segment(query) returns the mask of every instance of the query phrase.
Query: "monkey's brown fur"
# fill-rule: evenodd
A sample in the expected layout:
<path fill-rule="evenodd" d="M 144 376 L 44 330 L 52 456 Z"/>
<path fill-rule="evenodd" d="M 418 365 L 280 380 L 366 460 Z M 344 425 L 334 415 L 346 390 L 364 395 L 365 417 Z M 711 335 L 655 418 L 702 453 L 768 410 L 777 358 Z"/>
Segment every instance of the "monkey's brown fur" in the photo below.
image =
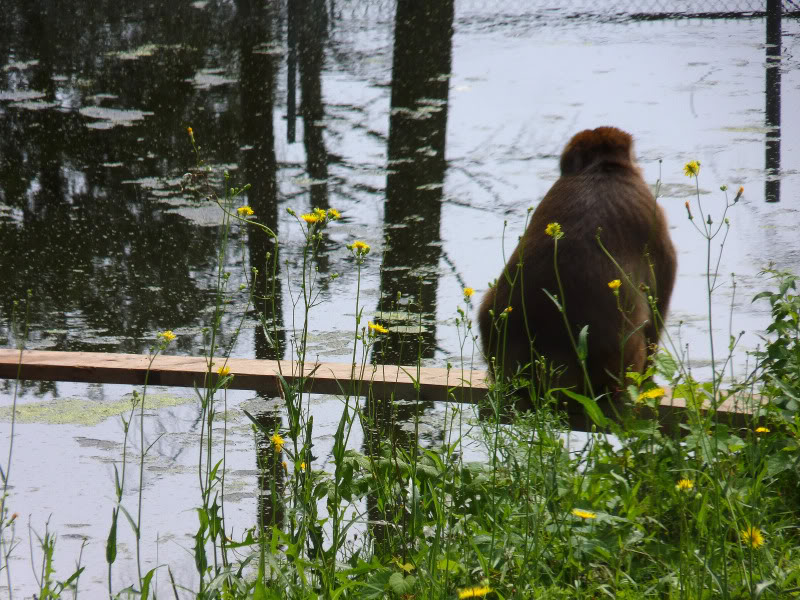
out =
<path fill-rule="evenodd" d="M 566 315 L 576 342 L 581 329 L 588 324 L 588 375 L 595 393 L 618 389 L 625 370 L 644 371 L 649 347 L 658 343 L 659 329 L 646 297 L 653 296 L 662 319 L 666 317 L 676 271 L 676 254 L 668 233 L 666 220 L 634 161 L 631 135 L 612 126 L 578 132 L 565 147 L 560 162 L 561 175 L 534 211 L 528 227 L 499 278 L 482 301 L 477 317 L 485 356 L 502 364 L 507 377 L 539 355 L 566 369 L 556 384 L 588 393 L 576 354 L 570 341 L 563 318 L 545 290 L 566 304 Z M 564 297 L 559 294 L 553 259 L 555 240 L 544 232 L 549 223 L 559 223 L 564 235 L 558 242 L 558 266 Z M 623 280 L 619 292 L 620 309 L 608 282 L 617 279 Z M 602 250 L 596 238 L 598 232 L 603 245 L 624 271 L 624 275 Z M 512 310 L 500 318 L 501 311 L 510 306 Z"/>

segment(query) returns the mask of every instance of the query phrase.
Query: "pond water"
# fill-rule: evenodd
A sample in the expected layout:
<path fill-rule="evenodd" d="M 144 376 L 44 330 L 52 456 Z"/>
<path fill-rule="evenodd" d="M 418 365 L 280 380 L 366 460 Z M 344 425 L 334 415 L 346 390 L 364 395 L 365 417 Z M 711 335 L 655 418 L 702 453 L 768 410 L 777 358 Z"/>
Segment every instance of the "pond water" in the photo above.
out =
<path fill-rule="evenodd" d="M 303 246 L 301 228 L 286 209 L 337 208 L 344 218 L 328 227 L 318 260 L 320 305 L 310 313 L 312 359 L 348 362 L 352 353 L 357 271 L 346 245 L 360 239 L 372 246 L 362 272 L 359 301 L 368 320 L 379 320 L 392 330 L 379 349 L 387 362 L 413 363 L 419 350 L 425 365 L 462 364 L 455 319 L 465 285 L 481 294 L 503 266 L 504 222 L 506 252 L 522 231 L 527 207 L 536 205 L 557 177 L 557 159 L 568 138 L 581 129 L 610 123 L 633 133 L 646 180 L 663 182 L 661 199 L 679 255 L 679 272 L 668 326 L 678 348 L 688 343 L 690 364 L 700 377 L 710 373 L 705 288 L 706 246 L 687 219 L 683 201 L 694 199 L 694 184 L 681 173 L 685 162 L 699 159 L 702 206 L 718 219 L 726 201 L 718 187 L 745 188 L 743 199 L 728 213 L 731 228 L 719 269 L 722 285 L 713 298 L 717 347 L 727 347 L 728 331 L 745 332 L 733 364 L 740 375 L 768 320 L 767 306 L 750 301 L 768 282 L 756 274 L 770 263 L 798 271 L 800 211 L 800 22 L 783 18 L 780 69 L 768 69 L 765 17 L 676 19 L 648 1 L 639 8 L 612 2 L 560 3 L 533 2 L 316 0 L 271 4 L 255 0 L 128 2 L 4 0 L 0 27 L 0 347 L 13 347 L 20 339 L 12 323 L 13 303 L 30 295 L 27 348 L 143 353 L 165 328 L 178 334 L 170 353 L 201 356 L 214 308 L 221 213 L 212 202 L 197 199 L 183 183 L 197 163 L 185 128 L 192 126 L 202 158 L 219 190 L 226 170 L 233 185 L 251 184 L 244 200 L 280 238 L 280 287 L 274 324 L 282 331 L 277 350 L 268 344 L 245 292 L 232 295 L 222 337 L 236 357 L 271 358 L 290 355 Z M 104 546 L 113 500 L 113 464 L 121 458 L 122 427 L 118 416 L 129 404 L 130 387 L 23 382 L 17 401 L 23 408 L 15 437 L 9 508 L 21 515 L 16 533 L 21 542 L 10 560 L 16 597 L 33 593 L 27 528 L 58 531 L 56 570 L 66 577 L 85 538 L 83 590 L 103 591 L 105 572 Z M 147 456 L 144 482 L 147 564 L 170 563 L 177 580 L 193 586 L 192 532 L 195 526 L 198 406 L 191 391 L 159 389 L 147 420 L 148 440 L 158 440 Z M 242 406 L 274 425 L 282 419 L 276 401 L 237 391 L 228 397 L 230 411 L 228 520 L 239 533 L 270 507 L 261 495 L 254 439 Z M 272 248 L 265 236 L 234 226 L 224 258 L 233 291 Z M 322 466 L 342 407 L 335 397 L 312 400 Z M 442 405 L 426 404 L 422 434 L 428 444 L 441 439 Z M 7 443 L 14 382 L 0 381 L 0 439 Z M 121 588 L 133 581 L 132 537 L 126 538 L 116 579 Z M 708 9 L 708 3 L 684 3 L 685 14 Z M 422 322 L 421 348 L 411 333 L 418 317 Z M 764 10 L 756 1 L 741 10 Z"/>

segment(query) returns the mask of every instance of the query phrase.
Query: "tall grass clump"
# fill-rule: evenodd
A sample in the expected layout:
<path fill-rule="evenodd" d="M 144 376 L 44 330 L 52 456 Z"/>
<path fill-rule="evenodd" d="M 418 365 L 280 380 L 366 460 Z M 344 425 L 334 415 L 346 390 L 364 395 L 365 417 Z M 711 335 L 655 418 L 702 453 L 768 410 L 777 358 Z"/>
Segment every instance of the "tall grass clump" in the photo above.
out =
<path fill-rule="evenodd" d="M 728 374 L 739 337 L 733 334 L 723 356 L 712 340 L 711 296 L 719 289 L 719 258 L 730 224 L 726 213 L 742 196 L 741 188 L 719 215 L 710 215 L 701 204 L 698 184 L 695 203 L 686 202 L 687 218 L 706 241 L 706 291 L 711 362 L 710 381 L 695 380 L 682 346 L 668 335 L 644 373 L 626 373 L 611 414 L 602 410 L 607 397 L 556 388 L 549 383 L 559 368 L 538 355 L 510 381 L 498 376 L 483 398 L 472 386 L 474 349 L 472 288 L 463 289 L 463 301 L 455 310 L 461 363 L 447 366 L 453 402 L 444 406 L 441 435 L 424 445 L 419 436 L 422 414 L 421 337 L 403 341 L 418 352 L 416 364 L 404 368 L 415 379 L 414 410 L 405 434 L 399 436 L 392 412 L 397 397 L 377 396 L 370 378 L 382 379 L 380 341 L 400 334 L 364 315 L 361 272 L 372 249 L 357 239 L 346 244 L 356 281 L 350 379 L 340 382 L 340 410 L 328 463 L 316 454 L 310 389 L 316 373 L 308 355 L 310 316 L 321 305 L 320 276 L 316 263 L 322 241 L 341 216 L 337 210 L 289 211 L 302 235 L 302 259 L 296 273 L 286 268 L 293 316 L 288 352 L 293 371 L 279 376 L 283 413 L 281 424 L 269 427 L 248 412 L 256 441 L 267 445 L 258 465 L 273 510 L 236 536 L 225 520 L 227 389 L 234 377 L 226 363 L 245 316 L 236 315 L 232 331 L 225 331 L 232 293 L 247 293 L 246 310 L 255 309 L 268 340 L 279 350 L 275 310 L 279 239 L 242 200 L 248 187 L 235 188 L 226 173 L 223 194 L 217 195 L 198 153 L 197 187 L 222 209 L 216 305 L 205 336 L 207 371 L 196 391 L 202 421 L 197 450 L 197 524 L 191 549 L 197 571 L 196 589 L 177 587 L 170 564 L 142 572 L 142 463 L 154 440 L 147 440 L 142 423 L 148 399 L 147 385 L 135 394 L 130 412 L 124 416 L 121 467 L 115 470 L 115 499 L 106 547 L 109 597 L 156 597 L 153 574 L 163 569 L 170 584 L 157 595 L 208 599 L 345 598 L 449 599 L 456 598 L 788 598 L 800 594 L 800 418 L 800 357 L 797 276 L 772 269 L 765 271 L 775 286 L 754 299 L 769 302 L 773 315 L 763 347 L 753 354 L 753 368 L 738 379 Z M 249 235 L 270 235 L 275 249 L 245 273 L 247 290 L 233 290 L 223 265 L 232 226 L 250 227 Z M 114 579 L 118 527 L 131 526 L 136 537 L 137 580 L 123 589 Z M 66 588 L 76 589 L 80 572 L 65 582 L 52 583 L 53 538 L 48 530 L 39 541 L 46 557 L 41 598 L 57 598 Z M 3 475 L 0 545 L 11 590 L 9 529 L 17 521 L 8 512 L 11 451 Z M 137 505 L 125 505 L 130 437 L 140 447 Z M 580 437 L 570 433 L 563 404 L 569 401 L 584 410 L 589 431 Z M 167 350 L 175 334 L 164 330 L 150 350 L 151 365 Z M 584 367 L 591 332 L 583 332 L 570 343 Z M 535 410 L 516 412 L 519 394 L 527 394 Z M 687 174 L 697 179 L 700 164 L 687 163 Z M 472 393 L 475 405 L 457 404 Z M 546 231 L 557 245 L 560 230 Z M 366 441 L 359 450 L 353 442 L 357 435 Z"/>

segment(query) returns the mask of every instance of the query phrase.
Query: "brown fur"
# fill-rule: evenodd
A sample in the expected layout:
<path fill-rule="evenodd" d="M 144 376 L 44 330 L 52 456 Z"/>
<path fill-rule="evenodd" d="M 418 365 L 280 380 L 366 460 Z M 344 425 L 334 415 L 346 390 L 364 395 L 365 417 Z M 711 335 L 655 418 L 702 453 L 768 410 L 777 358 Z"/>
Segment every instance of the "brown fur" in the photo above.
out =
<path fill-rule="evenodd" d="M 553 260 L 555 240 L 544 232 L 548 224 L 558 222 L 565 236 L 558 241 L 558 268 L 562 283 L 567 316 L 576 342 L 581 329 L 588 324 L 588 375 L 595 393 L 618 389 L 625 370 L 644 371 L 649 347 L 658 343 L 659 329 L 646 297 L 652 294 L 661 317 L 665 319 L 676 273 L 676 257 L 663 212 L 657 204 L 634 161 L 631 135 L 614 127 L 602 127 L 577 133 L 565 147 L 560 161 L 561 175 L 534 211 L 528 227 L 497 281 L 482 300 L 477 318 L 486 359 L 504 364 L 503 372 L 508 377 L 540 355 L 565 369 L 557 383 L 588 393 L 576 354 L 568 337 L 564 319 L 544 290 L 559 296 Z M 621 313 L 608 283 L 615 279 L 623 280 L 619 298 L 625 314 Z M 600 248 L 596 236 L 600 228 L 600 240 L 628 277 L 633 286 Z M 508 305 L 513 310 L 501 319 L 497 318 Z M 508 320 L 504 344 L 503 339 L 503 318 Z"/>

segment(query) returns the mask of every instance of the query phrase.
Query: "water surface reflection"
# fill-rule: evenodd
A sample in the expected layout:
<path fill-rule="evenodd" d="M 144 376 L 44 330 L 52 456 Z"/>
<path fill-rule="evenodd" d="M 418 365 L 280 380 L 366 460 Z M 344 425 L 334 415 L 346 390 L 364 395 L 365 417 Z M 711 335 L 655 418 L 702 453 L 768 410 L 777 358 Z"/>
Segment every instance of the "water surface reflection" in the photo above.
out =
<path fill-rule="evenodd" d="M 670 330 L 693 344 L 691 355 L 698 374 L 707 367 L 702 290 L 703 245 L 686 225 L 683 202 L 693 196 L 680 168 L 691 157 L 703 162 L 702 197 L 712 207 L 718 185 L 745 186 L 721 271 L 739 273 L 737 294 L 723 287 L 713 305 L 725 314 L 733 300 L 736 330 L 747 329 L 751 346 L 765 323 L 765 308 L 749 302 L 763 284 L 753 275 L 770 260 L 798 269 L 800 254 L 796 241 L 800 116 L 791 107 L 798 88 L 798 21 L 785 18 L 766 53 L 782 58 L 764 65 L 766 19 L 664 21 L 603 17 L 605 3 L 580 4 L 506 3 L 502 8 L 471 0 L 224 2 L 119 3 L 76 0 L 66 10 L 44 0 L 5 0 L 0 16 L 0 345 L 17 341 L 11 323 L 12 305 L 31 289 L 30 348 L 144 352 L 163 328 L 179 333 L 171 352 L 200 355 L 213 313 L 221 216 L 214 204 L 187 191 L 183 176 L 196 165 L 185 127 L 192 125 L 213 185 L 221 187 L 225 170 L 235 185 L 251 184 L 245 200 L 282 241 L 279 248 L 266 236 L 234 226 L 223 262 L 232 279 L 223 342 L 243 357 L 276 358 L 288 355 L 303 245 L 298 225 L 284 210 L 336 207 L 345 217 L 328 229 L 317 260 L 322 306 L 311 315 L 311 359 L 349 361 L 353 350 L 356 270 L 346 245 L 359 238 L 373 246 L 362 273 L 360 306 L 366 306 L 364 317 L 390 328 L 367 361 L 460 365 L 460 344 L 452 321 L 465 284 L 483 291 L 522 229 L 526 207 L 536 204 L 555 179 L 557 154 L 576 129 L 611 123 L 634 132 L 647 181 L 664 177 L 664 204 L 681 257 Z M 31 510 L 48 512 L 56 489 L 69 487 L 62 474 L 80 462 L 90 498 L 77 493 L 52 512 L 62 525 L 88 522 L 81 510 L 105 511 L 110 462 L 118 460 L 119 420 L 109 419 L 102 425 L 22 423 L 18 473 L 42 474 L 43 480 L 19 482 Z M 177 451 L 196 442 L 198 408 L 189 397 L 177 408 L 161 409 L 149 435 L 171 432 L 145 475 L 146 499 L 157 514 L 166 484 L 179 512 L 194 506 L 192 464 Z M 248 421 L 232 410 L 232 497 L 230 517 L 241 528 L 277 515 L 264 493 L 273 481 L 257 471 L 272 460 L 268 439 L 253 437 Z M 375 435 L 404 445 L 413 441 L 409 421 L 422 414 L 424 444 L 439 443 L 442 408 L 426 403 L 366 406 L 375 419 L 352 445 L 370 453 Z M 75 395 L 103 405 L 131 390 L 27 383 L 21 402 Z M 324 464 L 341 407 L 339 400 L 314 398 L 311 404 L 319 432 L 315 454 Z M 282 424 L 280 403 L 239 395 L 230 406 L 245 402 L 267 430 Z M 100 523 L 82 527 L 101 566 L 104 530 Z M 237 287 L 249 277 L 258 268 L 258 299 L 251 307 Z M 2 405 L 10 404 L 10 382 L 2 382 Z M 277 254 L 277 286 L 268 266 Z M 242 333 L 235 341 L 231 333 L 243 317 Z M 714 334 L 727 341 L 727 323 L 723 327 Z M 53 457 L 40 468 L 36 456 Z"/>

